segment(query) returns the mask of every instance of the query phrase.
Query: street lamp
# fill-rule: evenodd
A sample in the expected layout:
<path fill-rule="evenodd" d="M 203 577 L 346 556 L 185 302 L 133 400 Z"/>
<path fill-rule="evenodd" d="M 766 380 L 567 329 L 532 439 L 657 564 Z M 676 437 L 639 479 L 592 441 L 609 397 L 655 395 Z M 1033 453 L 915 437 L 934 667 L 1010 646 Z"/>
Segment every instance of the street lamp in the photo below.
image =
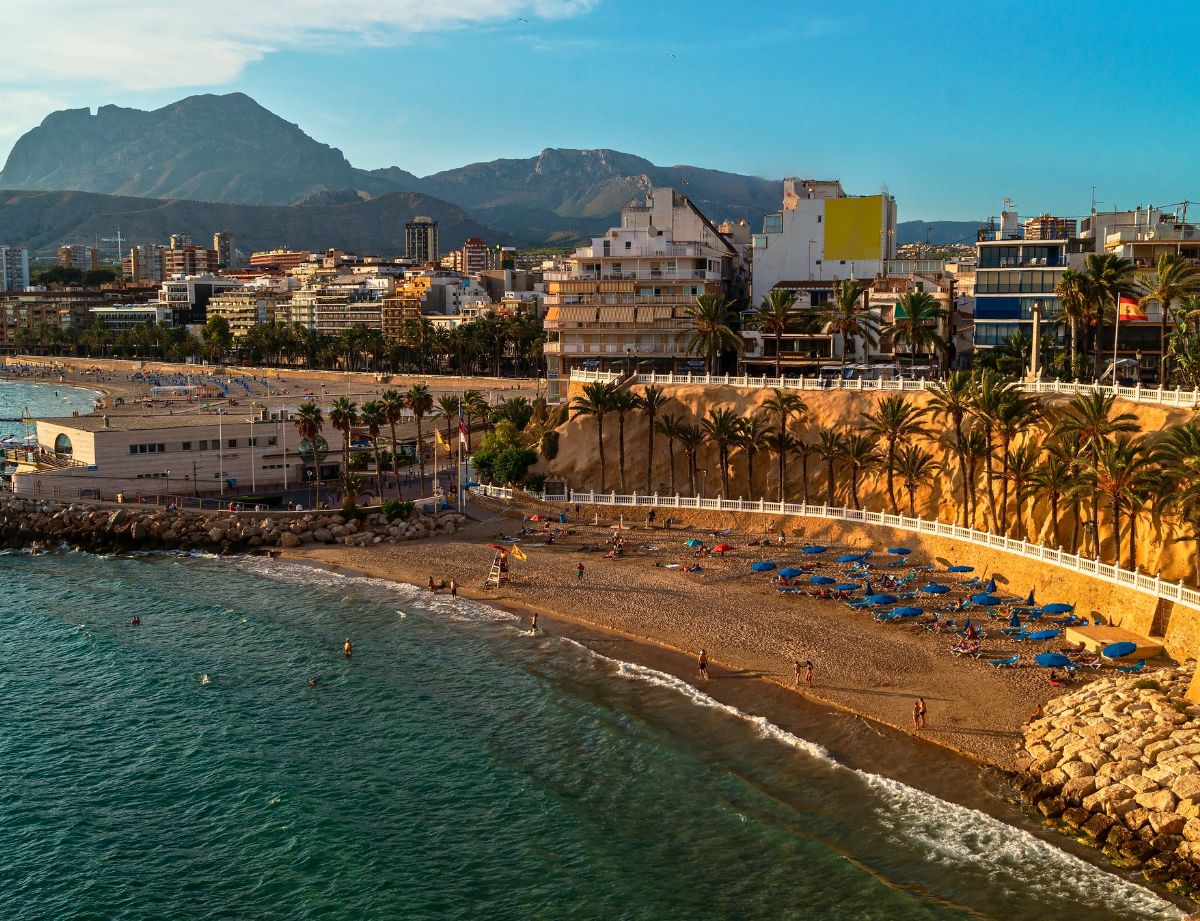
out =
<path fill-rule="evenodd" d="M 194 497 L 198 497 L 198 486 L 197 465 L 197 461 L 192 462 L 193 469 L 192 480 Z"/>
<path fill-rule="evenodd" d="M 808 242 L 808 279 L 812 281 L 812 248 L 816 241 L 811 239 Z"/>

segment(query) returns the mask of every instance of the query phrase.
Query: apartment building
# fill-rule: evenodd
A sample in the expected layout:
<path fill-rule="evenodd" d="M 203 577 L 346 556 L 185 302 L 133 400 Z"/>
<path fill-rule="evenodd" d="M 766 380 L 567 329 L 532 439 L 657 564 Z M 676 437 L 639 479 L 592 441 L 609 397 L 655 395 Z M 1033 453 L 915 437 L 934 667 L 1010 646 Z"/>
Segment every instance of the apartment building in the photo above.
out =
<path fill-rule="evenodd" d="M 235 262 L 235 256 L 234 235 L 229 231 L 216 231 L 212 237 L 212 251 L 216 254 L 217 268 L 224 269 L 232 267 Z"/>
<path fill-rule="evenodd" d="M 29 287 L 29 256 L 27 248 L 0 244 L 0 292 L 21 292 Z"/>
<path fill-rule="evenodd" d="M 157 244 L 143 244 L 130 247 L 128 255 L 122 260 L 124 277 L 136 284 L 146 282 L 161 282 L 163 278 L 163 254 L 166 248 Z"/>
<path fill-rule="evenodd" d="M 550 338 L 545 345 L 550 400 L 561 397 L 560 381 L 574 368 L 674 371 L 701 370 L 705 361 L 687 351 L 695 327 L 687 312 L 699 296 L 707 294 L 728 295 L 738 250 L 688 198 L 668 188 L 653 188 L 642 203 L 622 208 L 621 225 L 575 250 L 558 270 L 546 272 L 545 326 Z"/>
<path fill-rule="evenodd" d="M 415 264 L 437 264 L 439 257 L 438 223 L 429 216 L 416 216 L 405 225 L 406 257 Z"/>
<path fill-rule="evenodd" d="M 751 288 L 754 301 L 759 302 L 766 293 L 784 281 L 834 281 L 851 277 L 869 281 L 882 270 L 884 260 L 895 258 L 896 205 L 894 198 L 885 193 L 863 196 L 849 196 L 839 181 L 790 178 L 784 180 L 782 209 L 764 216 L 762 232 L 751 236 L 753 254 Z"/>
<path fill-rule="evenodd" d="M 274 322 L 280 313 L 280 307 L 290 302 L 290 296 L 259 286 L 228 289 L 216 294 L 208 301 L 207 318 L 220 317 L 225 319 L 234 338 L 239 339 L 247 335 L 254 326 Z"/>
<path fill-rule="evenodd" d="M 89 315 L 93 321 L 102 321 L 108 329 L 118 333 L 132 330 L 148 322 L 165 327 L 173 326 L 173 314 L 169 307 L 154 303 L 149 304 L 113 304 L 89 308 Z"/>
<path fill-rule="evenodd" d="M 309 262 L 312 257 L 312 253 L 308 251 L 294 251 L 282 249 L 267 251 L 258 251 L 251 254 L 249 261 L 251 266 L 272 267 L 284 271 L 289 271 Z"/>
<path fill-rule="evenodd" d="M 371 329 L 382 329 L 381 307 L 383 301 L 394 293 L 394 282 L 392 278 L 375 276 L 364 278 L 349 275 L 339 277 L 326 283 L 302 287 L 293 294 L 290 303 L 277 307 L 277 315 L 281 320 L 286 316 L 288 322 L 297 323 L 326 334 L 336 335 L 358 324 Z"/>
<path fill-rule="evenodd" d="M 240 287 L 241 283 L 238 279 L 223 277 L 205 273 L 183 277 L 171 277 L 163 282 L 159 291 L 159 303 L 170 308 L 173 312 L 173 325 L 203 325 L 207 318 L 207 306 L 215 294 Z"/>
<path fill-rule="evenodd" d="M 218 256 L 215 251 L 190 244 L 184 245 L 173 245 L 162 251 L 162 272 L 163 278 L 211 273 L 218 269 Z M 177 242 L 173 237 L 173 242 Z"/>
<path fill-rule="evenodd" d="M 12 350 L 18 347 L 18 335 L 23 329 L 28 333 L 39 333 L 44 327 L 61 331 L 73 328 L 83 328 L 88 324 L 91 308 L 112 303 L 112 292 L 71 290 L 67 291 L 38 291 L 12 292 L 0 295 L 0 349 Z M 127 297 L 131 291 L 116 292 Z"/>
<path fill-rule="evenodd" d="M 99 249 L 84 245 L 65 245 L 58 248 L 57 263 L 63 267 L 74 268 L 84 272 L 99 269 Z"/>
<path fill-rule="evenodd" d="M 482 272 L 491 268 L 492 260 L 492 254 L 487 245 L 483 240 L 477 237 L 471 237 L 466 240 L 461 248 L 450 252 L 441 261 L 442 267 L 464 274 L 473 274 Z"/>

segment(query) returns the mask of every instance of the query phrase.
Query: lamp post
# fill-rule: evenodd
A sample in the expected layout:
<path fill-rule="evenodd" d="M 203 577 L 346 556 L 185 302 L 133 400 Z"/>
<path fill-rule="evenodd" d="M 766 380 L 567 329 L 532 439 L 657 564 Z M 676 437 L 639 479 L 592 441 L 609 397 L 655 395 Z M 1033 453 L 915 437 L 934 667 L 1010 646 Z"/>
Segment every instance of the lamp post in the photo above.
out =
<path fill-rule="evenodd" d="M 166 481 L 166 494 L 168 497 L 171 495 L 170 478 L 170 469 L 164 469 L 164 477 Z"/>
<path fill-rule="evenodd" d="M 812 248 L 816 241 L 811 239 L 808 242 L 808 280 L 812 281 Z"/>
<path fill-rule="evenodd" d="M 251 487 L 252 493 L 256 492 L 256 473 L 254 424 L 255 420 L 252 415 L 249 421 L 250 431 L 249 442 L 250 450 L 251 472 Z"/>

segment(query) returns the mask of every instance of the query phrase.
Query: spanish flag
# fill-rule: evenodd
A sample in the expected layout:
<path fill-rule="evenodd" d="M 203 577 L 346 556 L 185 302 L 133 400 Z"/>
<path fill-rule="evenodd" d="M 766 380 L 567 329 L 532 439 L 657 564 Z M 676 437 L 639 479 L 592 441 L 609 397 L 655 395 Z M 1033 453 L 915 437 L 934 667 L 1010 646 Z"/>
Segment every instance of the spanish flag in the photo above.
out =
<path fill-rule="evenodd" d="M 511 548 L 510 553 L 512 557 L 523 562 L 527 560 L 527 556 L 520 547 L 514 544 Z"/>
<path fill-rule="evenodd" d="M 1119 297 L 1119 318 L 1123 321 L 1143 321 L 1147 320 L 1147 312 L 1144 306 L 1134 297 L 1123 295 Z"/>

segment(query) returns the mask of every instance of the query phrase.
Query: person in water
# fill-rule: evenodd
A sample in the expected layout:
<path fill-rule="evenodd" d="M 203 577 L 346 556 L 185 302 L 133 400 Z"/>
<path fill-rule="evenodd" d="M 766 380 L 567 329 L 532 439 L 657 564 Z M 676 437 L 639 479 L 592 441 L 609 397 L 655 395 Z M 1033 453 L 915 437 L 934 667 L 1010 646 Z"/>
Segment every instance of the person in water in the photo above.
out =
<path fill-rule="evenodd" d="M 353 649 L 351 641 L 348 637 L 343 645 L 343 651 L 346 658 L 351 658 L 353 653 Z"/>
<path fill-rule="evenodd" d="M 201 680 L 201 685 L 208 685 L 212 683 L 210 676 L 206 673 L 203 673 Z"/>
<path fill-rule="evenodd" d="M 308 685 L 314 688 L 318 686 L 318 680 L 316 676 L 308 678 Z"/>
<path fill-rule="evenodd" d="M 707 657 L 705 649 L 701 649 L 698 656 L 698 675 L 705 680 L 709 678 Z"/>
<path fill-rule="evenodd" d="M 538 632 L 538 613 L 536 610 L 532 612 L 531 621 L 531 632 L 535 633 Z"/>
<path fill-rule="evenodd" d="M 141 620 L 140 615 L 134 615 L 130 621 L 130 625 L 135 625 L 133 626 L 141 625 Z"/>

